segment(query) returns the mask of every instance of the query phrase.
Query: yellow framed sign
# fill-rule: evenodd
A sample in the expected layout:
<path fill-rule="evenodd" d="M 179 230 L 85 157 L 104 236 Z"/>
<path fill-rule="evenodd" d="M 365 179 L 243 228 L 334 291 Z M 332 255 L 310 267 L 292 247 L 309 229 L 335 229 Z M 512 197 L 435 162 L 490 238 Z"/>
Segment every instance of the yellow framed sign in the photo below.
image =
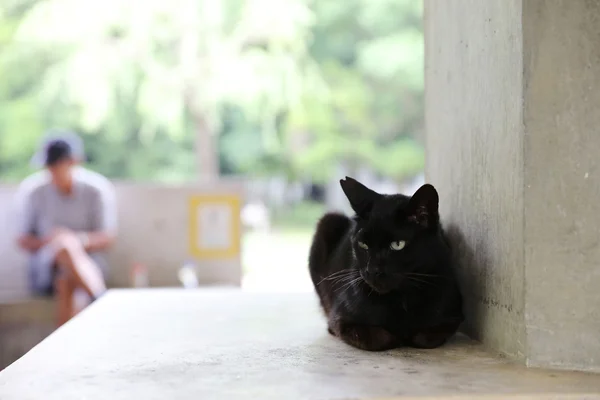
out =
<path fill-rule="evenodd" d="M 234 258 L 240 255 L 241 218 L 240 213 L 240 197 L 235 195 L 196 195 L 189 198 L 189 245 L 191 255 L 198 258 L 221 259 Z"/>

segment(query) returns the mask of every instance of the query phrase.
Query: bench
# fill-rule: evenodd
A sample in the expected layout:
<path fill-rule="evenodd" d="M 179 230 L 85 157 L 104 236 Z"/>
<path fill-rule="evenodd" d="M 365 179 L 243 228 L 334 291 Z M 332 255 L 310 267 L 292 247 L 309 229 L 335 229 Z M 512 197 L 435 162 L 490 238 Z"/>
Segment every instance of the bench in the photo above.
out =
<path fill-rule="evenodd" d="M 24 355 L 32 348 L 39 343 L 54 331 L 56 327 L 56 308 L 55 303 L 52 299 L 46 298 L 32 298 L 15 299 L 0 301 L 0 371 Z"/>

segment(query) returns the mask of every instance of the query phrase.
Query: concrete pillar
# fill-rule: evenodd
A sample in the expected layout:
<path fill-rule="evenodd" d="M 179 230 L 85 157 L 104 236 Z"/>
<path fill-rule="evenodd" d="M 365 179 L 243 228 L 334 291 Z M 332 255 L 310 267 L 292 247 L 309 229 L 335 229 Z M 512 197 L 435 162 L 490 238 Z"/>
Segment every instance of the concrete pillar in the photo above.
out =
<path fill-rule="evenodd" d="M 491 347 L 534 366 L 600 371 L 600 147 L 600 1 L 583 0 L 425 0 L 427 177 L 439 190 L 441 212 L 454 239 L 461 262 L 460 276 L 467 301 L 467 332 Z"/>

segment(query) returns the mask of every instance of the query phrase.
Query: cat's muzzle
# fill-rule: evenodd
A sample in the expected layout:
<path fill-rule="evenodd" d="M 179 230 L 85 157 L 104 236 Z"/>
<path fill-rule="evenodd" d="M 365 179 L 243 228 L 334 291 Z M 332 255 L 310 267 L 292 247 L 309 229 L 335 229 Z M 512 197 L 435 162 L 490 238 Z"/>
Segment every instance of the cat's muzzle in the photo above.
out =
<path fill-rule="evenodd" d="M 376 292 L 380 294 L 385 294 L 390 292 L 397 286 L 397 282 L 392 283 L 387 276 L 383 274 L 374 272 L 361 272 L 361 275 L 364 281 Z"/>

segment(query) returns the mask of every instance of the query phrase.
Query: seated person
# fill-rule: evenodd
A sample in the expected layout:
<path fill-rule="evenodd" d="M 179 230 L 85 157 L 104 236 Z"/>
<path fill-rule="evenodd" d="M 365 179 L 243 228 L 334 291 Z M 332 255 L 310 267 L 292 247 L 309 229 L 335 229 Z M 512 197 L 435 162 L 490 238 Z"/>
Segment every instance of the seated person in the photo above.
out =
<path fill-rule="evenodd" d="M 75 299 L 83 297 L 86 304 L 94 300 L 106 291 L 105 280 L 107 266 L 104 253 L 114 242 L 116 230 L 116 203 L 113 185 L 103 176 L 79 166 L 84 157 L 83 143 L 76 134 L 66 133 L 61 135 L 48 137 L 43 144 L 42 149 L 33 157 L 33 162 L 44 169 L 25 179 L 21 184 L 16 198 L 18 210 L 18 245 L 29 253 L 29 276 L 32 289 L 38 294 L 56 296 L 58 305 L 58 322 L 61 326 L 79 311 Z"/>

